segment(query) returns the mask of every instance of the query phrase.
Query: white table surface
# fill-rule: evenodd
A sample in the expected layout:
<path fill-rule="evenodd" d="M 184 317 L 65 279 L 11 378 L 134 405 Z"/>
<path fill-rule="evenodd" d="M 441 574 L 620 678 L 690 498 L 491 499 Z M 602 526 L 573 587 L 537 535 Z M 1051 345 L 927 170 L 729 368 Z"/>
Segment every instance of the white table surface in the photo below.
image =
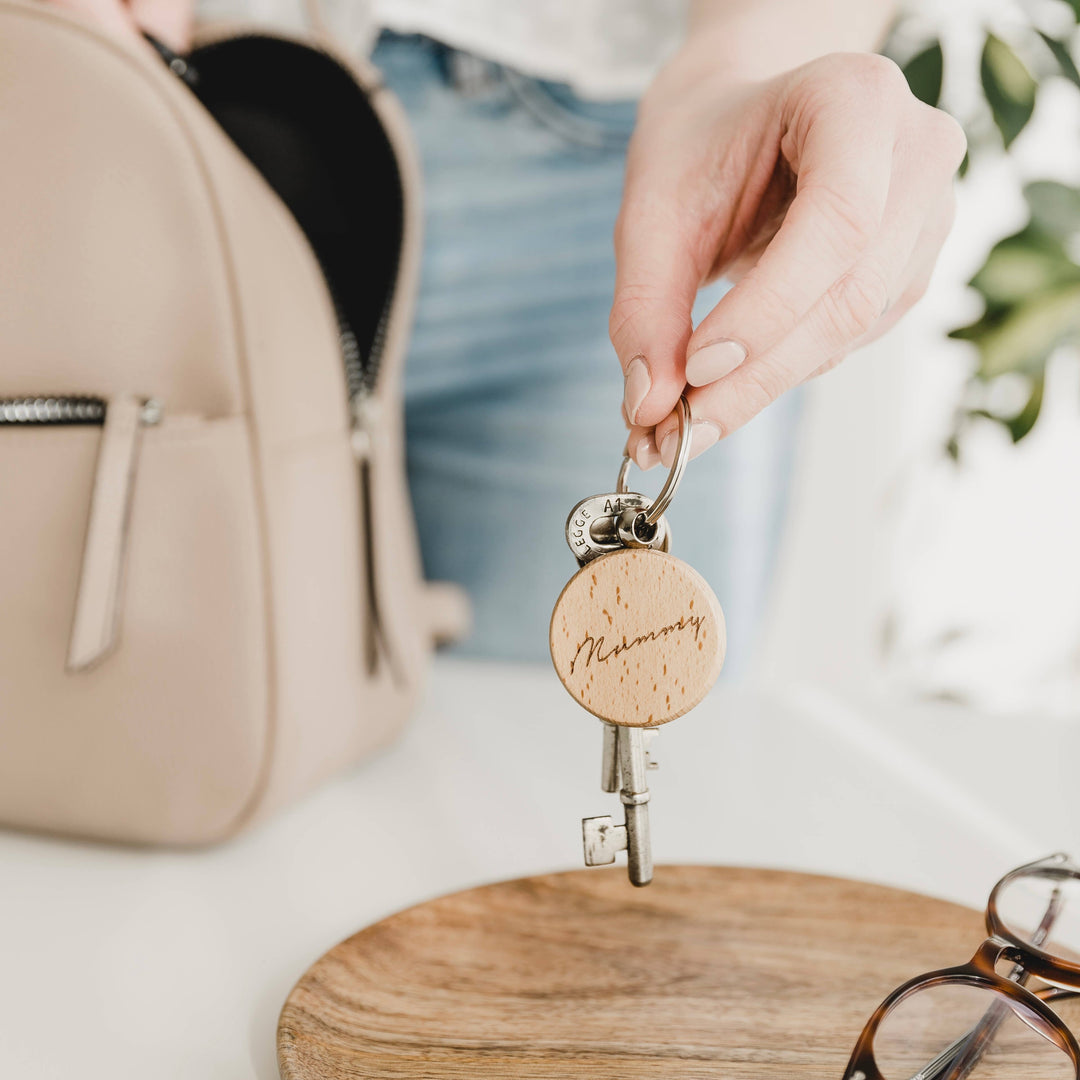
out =
<path fill-rule="evenodd" d="M 600 725 L 577 709 L 547 668 L 517 668 L 441 659 L 436 665 L 421 711 L 397 746 L 224 848 L 192 853 L 135 851 L 0 832 L 0 1077 L 129 1080 L 275 1080 L 275 1029 L 278 1011 L 293 982 L 318 955 L 351 932 L 402 907 L 482 882 L 581 865 L 579 818 L 619 810 L 617 798 L 598 790 Z M 1076 835 L 1075 816 L 1026 799 L 1002 810 L 1001 791 L 1010 787 L 1008 768 L 983 768 L 975 747 L 992 761 L 993 734 L 956 709 L 914 716 L 871 714 L 812 689 L 752 690 L 720 686 L 694 713 L 664 729 L 655 744 L 662 768 L 652 775 L 654 850 L 658 863 L 688 861 L 782 866 L 887 881 L 980 905 L 996 875 L 1016 862 L 1043 854 Z"/>

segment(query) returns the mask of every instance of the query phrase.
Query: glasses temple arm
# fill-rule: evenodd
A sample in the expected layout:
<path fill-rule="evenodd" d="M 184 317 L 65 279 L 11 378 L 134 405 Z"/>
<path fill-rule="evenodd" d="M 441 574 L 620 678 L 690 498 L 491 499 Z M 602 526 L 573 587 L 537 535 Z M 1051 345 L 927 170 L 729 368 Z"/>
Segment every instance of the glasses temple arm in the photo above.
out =
<path fill-rule="evenodd" d="M 1012 1010 L 1005 1004 L 997 1000 L 970 1030 L 947 1047 L 926 1066 L 913 1076 L 910 1080 L 964 1080 L 979 1062 L 1002 1023 Z M 1029 940 L 1031 945 L 1039 947 L 1046 941 L 1062 907 L 1061 887 L 1055 887 L 1044 915 Z M 1010 980 L 1022 985 L 1027 983 L 1029 976 L 1018 962 L 1007 975 Z"/>

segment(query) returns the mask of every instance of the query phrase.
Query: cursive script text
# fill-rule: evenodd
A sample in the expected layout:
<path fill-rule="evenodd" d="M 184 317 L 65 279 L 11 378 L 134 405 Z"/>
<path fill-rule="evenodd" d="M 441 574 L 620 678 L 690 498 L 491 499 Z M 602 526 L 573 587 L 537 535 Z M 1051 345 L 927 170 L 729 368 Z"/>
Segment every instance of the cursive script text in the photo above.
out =
<path fill-rule="evenodd" d="M 603 663 L 648 642 L 661 640 L 669 634 L 693 628 L 693 640 L 697 641 L 705 616 L 699 615 L 681 616 L 675 623 L 652 629 L 629 640 L 623 634 L 622 641 L 605 650 L 605 636 L 594 637 L 591 633 L 587 633 L 584 639 L 578 646 L 570 668 L 570 674 L 574 673 L 576 666 L 584 650 L 585 654 L 584 668 L 589 667 L 594 659 L 599 663 Z"/>

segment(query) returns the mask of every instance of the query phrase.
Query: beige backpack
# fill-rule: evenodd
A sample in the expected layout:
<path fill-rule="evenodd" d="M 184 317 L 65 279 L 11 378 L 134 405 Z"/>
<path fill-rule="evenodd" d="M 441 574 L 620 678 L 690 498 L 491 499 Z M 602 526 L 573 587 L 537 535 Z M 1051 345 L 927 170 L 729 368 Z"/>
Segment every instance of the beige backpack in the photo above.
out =
<path fill-rule="evenodd" d="M 142 56 L 46 5 L 0 0 L 0 713 L 0 823 L 109 839 L 180 844 L 216 842 L 393 739 L 416 697 L 432 641 L 462 622 L 457 593 L 423 584 L 404 473 L 400 379 L 419 253 L 417 173 L 399 107 L 368 71 L 303 43 L 262 35 L 234 35 L 204 42 L 190 58 L 201 100 L 147 48 Z"/>

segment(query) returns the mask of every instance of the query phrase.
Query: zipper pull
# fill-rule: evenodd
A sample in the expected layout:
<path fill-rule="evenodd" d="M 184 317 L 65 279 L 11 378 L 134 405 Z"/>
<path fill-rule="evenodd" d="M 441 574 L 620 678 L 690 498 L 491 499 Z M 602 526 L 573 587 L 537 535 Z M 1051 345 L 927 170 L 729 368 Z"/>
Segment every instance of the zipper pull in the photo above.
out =
<path fill-rule="evenodd" d="M 178 53 L 155 36 L 144 30 L 142 36 L 157 53 L 161 59 L 173 74 L 193 90 L 198 86 L 200 80 L 198 72 L 190 64 L 186 57 Z"/>
<path fill-rule="evenodd" d="M 363 614 L 362 640 L 365 669 L 370 676 L 378 675 L 382 661 L 386 663 L 394 682 L 404 686 L 405 680 L 386 632 L 380 601 L 380 576 L 377 562 L 372 451 L 372 431 L 379 422 L 381 406 L 370 393 L 361 390 L 351 399 L 351 447 L 358 466 L 360 523 L 363 552 L 361 605 Z"/>
<path fill-rule="evenodd" d="M 66 666 L 69 672 L 83 671 L 100 661 L 114 648 L 118 637 L 120 604 L 130 508 L 141 428 L 160 422 L 163 409 L 157 400 L 140 401 L 132 396 L 112 398 L 107 404 L 98 453 L 80 578 Z"/>
<path fill-rule="evenodd" d="M 372 448 L 372 431 L 379 421 L 380 406 L 373 396 L 365 391 L 360 391 L 353 396 L 350 403 L 351 422 L 350 427 L 350 440 L 353 453 L 358 462 L 370 461 Z"/>

